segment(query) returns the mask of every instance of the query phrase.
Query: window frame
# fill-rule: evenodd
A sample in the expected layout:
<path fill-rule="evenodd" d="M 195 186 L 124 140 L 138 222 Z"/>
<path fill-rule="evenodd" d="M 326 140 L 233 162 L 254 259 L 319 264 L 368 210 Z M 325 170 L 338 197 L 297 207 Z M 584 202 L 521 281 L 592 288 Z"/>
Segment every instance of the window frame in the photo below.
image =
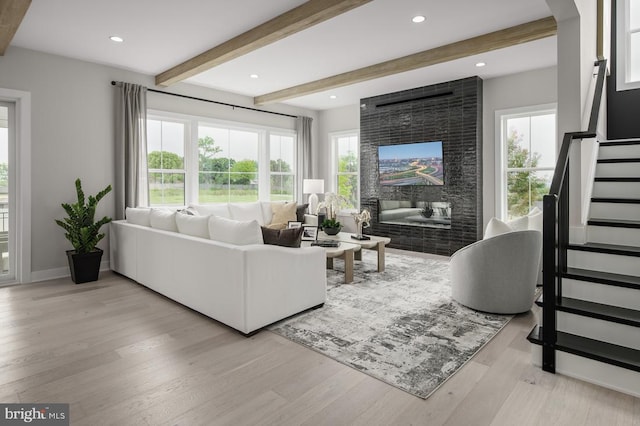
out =
<path fill-rule="evenodd" d="M 637 80 L 630 80 L 631 44 L 630 40 L 632 34 L 640 33 L 640 27 L 636 28 L 630 28 L 631 21 L 630 10 L 630 0 L 617 0 L 616 5 L 616 91 L 620 91 L 640 89 L 640 78 Z"/>
<path fill-rule="evenodd" d="M 507 193 L 508 183 L 508 173 L 522 171 L 553 171 L 555 168 L 555 160 L 553 166 L 518 168 L 511 168 L 507 167 L 507 149 L 506 144 L 507 140 L 506 131 L 507 133 L 506 123 L 508 119 L 520 117 L 533 117 L 553 113 L 555 116 L 556 127 L 554 149 L 556 162 L 558 153 L 558 136 L 557 132 L 558 120 L 557 103 L 545 104 L 500 110 L 495 111 L 495 216 L 503 221 L 508 219 Z"/>
<path fill-rule="evenodd" d="M 272 193 L 270 185 L 271 185 L 271 177 L 275 175 L 280 176 L 292 176 L 293 186 L 292 199 L 289 201 L 295 201 L 297 197 L 297 167 L 298 151 L 297 136 L 295 131 L 284 132 L 282 129 L 274 129 L 268 132 L 267 137 L 268 141 L 267 154 L 267 161 L 268 167 L 266 171 L 268 176 L 267 177 L 269 183 L 268 194 L 267 193 L 268 200 L 271 200 Z M 292 172 L 272 172 L 270 167 L 271 155 L 271 136 L 290 137 L 293 139 L 293 162 L 291 165 Z"/>
<path fill-rule="evenodd" d="M 147 119 L 168 121 L 185 123 L 185 155 L 184 162 L 185 184 L 185 206 L 192 204 L 216 204 L 214 203 L 204 203 L 199 200 L 199 166 L 198 149 L 199 127 L 205 126 L 241 131 L 249 131 L 258 133 L 258 201 L 270 201 L 270 134 L 293 137 L 294 153 L 294 162 L 291 166 L 293 171 L 294 189 L 292 200 L 297 202 L 298 180 L 298 158 L 299 152 L 297 132 L 293 129 L 282 128 L 239 122 L 208 117 L 157 110 L 149 110 Z M 176 207 L 176 205 L 159 205 L 149 203 L 152 207 Z M 231 199 L 226 202 L 243 202 Z M 146 173 L 150 173 L 152 169 L 148 169 Z"/>
<path fill-rule="evenodd" d="M 330 188 L 331 192 L 338 193 L 338 181 L 340 175 L 355 175 L 357 179 L 356 200 L 356 204 L 353 208 L 360 212 L 360 160 L 360 137 L 358 129 L 348 130 L 328 133 L 331 147 L 330 167 L 331 173 L 331 183 Z M 338 140 L 345 137 L 355 137 L 357 145 L 356 153 L 357 155 L 357 172 L 340 173 L 338 170 L 339 166 L 338 149 Z"/>
<path fill-rule="evenodd" d="M 184 126 L 183 140 L 184 146 L 183 169 L 150 169 L 147 163 L 147 181 L 151 181 L 149 177 L 150 173 L 159 173 L 163 174 L 170 173 L 182 173 L 184 182 L 184 205 L 189 205 L 189 177 L 187 171 L 190 167 L 191 159 L 191 139 L 190 134 L 192 133 L 191 124 L 188 119 L 181 115 L 168 113 L 161 116 L 155 111 L 147 113 L 147 122 L 151 120 L 166 122 L 178 123 Z M 151 199 L 151 194 L 149 188 L 149 205 L 155 207 L 169 207 L 182 206 L 182 204 L 152 204 Z M 147 161 L 149 153 L 148 149 L 149 145 L 147 139 Z"/>

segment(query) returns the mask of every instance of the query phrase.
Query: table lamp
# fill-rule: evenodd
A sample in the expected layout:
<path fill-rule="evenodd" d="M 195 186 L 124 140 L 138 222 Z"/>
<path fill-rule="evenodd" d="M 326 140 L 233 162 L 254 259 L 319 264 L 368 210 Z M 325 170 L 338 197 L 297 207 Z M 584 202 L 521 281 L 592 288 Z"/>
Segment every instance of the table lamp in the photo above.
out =
<path fill-rule="evenodd" d="M 317 193 L 324 193 L 324 179 L 303 179 L 303 193 L 310 194 L 308 199 L 309 205 L 309 212 L 312 214 L 317 214 L 318 198 Z"/>

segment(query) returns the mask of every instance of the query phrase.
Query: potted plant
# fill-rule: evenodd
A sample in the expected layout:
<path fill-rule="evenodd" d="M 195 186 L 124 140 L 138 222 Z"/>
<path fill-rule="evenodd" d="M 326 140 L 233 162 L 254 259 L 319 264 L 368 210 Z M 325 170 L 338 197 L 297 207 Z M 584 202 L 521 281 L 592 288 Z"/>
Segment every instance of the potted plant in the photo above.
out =
<path fill-rule="evenodd" d="M 344 196 L 333 193 L 326 193 L 323 202 L 319 203 L 318 210 L 322 208 L 326 209 L 326 218 L 320 225 L 325 233 L 329 235 L 335 235 L 341 231 L 341 224 L 336 220 L 338 211 L 349 203 L 348 201 Z"/>
<path fill-rule="evenodd" d="M 342 228 L 341 223 L 334 218 L 330 219 L 326 219 L 322 222 L 321 227 L 322 227 L 324 232 L 328 235 L 334 235 L 338 234 L 341 230 Z"/>
<path fill-rule="evenodd" d="M 68 216 L 62 220 L 57 219 L 54 221 L 66 231 L 65 236 L 71 243 L 74 249 L 66 251 L 72 279 L 77 284 L 97 280 L 103 251 L 96 247 L 97 243 L 104 238 L 105 234 L 99 232 L 101 227 L 105 224 L 111 222 L 112 219 L 106 216 L 96 222 L 94 218 L 97 204 L 113 188 L 109 185 L 95 196 L 89 196 L 86 202 L 79 177 L 75 182 L 77 197 L 77 202 L 72 204 L 65 203 L 61 204 Z"/>

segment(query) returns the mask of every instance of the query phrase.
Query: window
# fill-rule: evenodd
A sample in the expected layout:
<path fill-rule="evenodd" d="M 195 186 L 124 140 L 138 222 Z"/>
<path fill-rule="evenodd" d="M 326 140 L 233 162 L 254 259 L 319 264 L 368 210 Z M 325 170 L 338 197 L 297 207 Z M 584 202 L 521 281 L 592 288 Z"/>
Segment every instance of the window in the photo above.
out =
<path fill-rule="evenodd" d="M 636 89 L 640 88 L 640 0 L 618 0 L 616 4 L 617 13 L 616 24 L 617 29 L 616 40 L 616 55 L 617 64 L 616 68 L 617 78 L 617 90 L 623 90 Z"/>
<path fill-rule="evenodd" d="M 344 196 L 348 201 L 348 208 L 359 208 L 359 143 L 357 130 L 348 132 L 331 134 L 333 154 L 332 156 L 333 162 L 332 168 L 333 170 L 335 190 L 338 194 Z"/>
<path fill-rule="evenodd" d="M 295 200 L 296 178 L 295 168 L 297 139 L 294 130 L 275 129 L 229 122 L 219 122 L 203 118 L 155 112 L 149 116 L 147 124 L 147 139 L 150 204 L 154 206 L 201 204 L 224 202 L 248 202 L 260 200 Z"/>
<path fill-rule="evenodd" d="M 186 127 L 185 123 L 160 119 L 147 119 L 148 180 L 149 184 L 149 196 L 151 205 L 185 205 L 185 155 Z"/>
<path fill-rule="evenodd" d="M 272 133 L 270 137 L 270 200 L 274 201 L 281 200 L 292 201 L 295 197 L 295 140 L 293 135 L 287 135 Z"/>
<path fill-rule="evenodd" d="M 198 202 L 203 204 L 218 202 L 244 202 L 257 201 L 259 197 L 258 179 L 259 163 L 258 147 L 260 138 L 260 132 L 251 130 L 242 130 L 219 126 L 199 125 L 198 131 L 199 181 Z"/>
<path fill-rule="evenodd" d="M 497 202 L 496 214 L 505 220 L 525 215 L 535 206 L 542 209 L 542 197 L 548 193 L 553 175 L 556 158 L 556 111 L 553 105 L 537 107 L 506 111 L 498 111 L 496 115 L 499 128 L 500 142 L 496 144 L 497 150 L 496 169 L 499 174 L 497 178 L 496 198 Z"/>

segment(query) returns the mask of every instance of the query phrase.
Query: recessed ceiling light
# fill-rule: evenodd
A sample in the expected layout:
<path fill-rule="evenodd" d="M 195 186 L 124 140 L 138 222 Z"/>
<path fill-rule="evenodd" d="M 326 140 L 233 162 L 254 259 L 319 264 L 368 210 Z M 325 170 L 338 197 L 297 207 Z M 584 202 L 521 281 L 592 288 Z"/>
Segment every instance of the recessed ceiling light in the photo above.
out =
<path fill-rule="evenodd" d="M 331 99 L 335 99 L 338 97 L 335 95 L 330 95 L 329 98 Z"/>
<path fill-rule="evenodd" d="M 483 62 L 479 62 L 474 65 L 477 67 L 483 67 L 487 64 Z"/>
<path fill-rule="evenodd" d="M 256 74 L 252 74 L 251 73 L 250 78 L 255 79 L 259 78 L 260 77 Z"/>
<path fill-rule="evenodd" d="M 425 16 L 421 15 L 417 15 L 412 18 L 412 22 L 416 23 L 420 23 L 425 21 Z"/>
<path fill-rule="evenodd" d="M 111 36 L 108 38 L 112 41 L 120 43 L 124 41 L 124 39 L 118 36 Z"/>

